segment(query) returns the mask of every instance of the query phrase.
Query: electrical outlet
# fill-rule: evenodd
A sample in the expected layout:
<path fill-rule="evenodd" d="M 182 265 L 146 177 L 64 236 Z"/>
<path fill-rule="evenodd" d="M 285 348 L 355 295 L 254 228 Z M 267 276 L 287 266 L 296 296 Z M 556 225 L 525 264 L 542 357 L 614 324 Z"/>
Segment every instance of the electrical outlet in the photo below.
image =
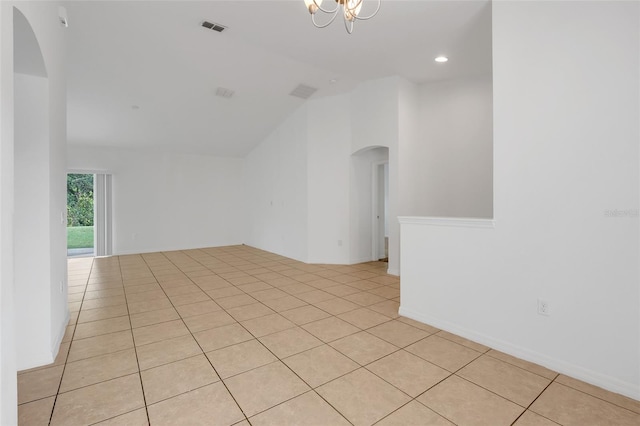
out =
<path fill-rule="evenodd" d="M 537 304 L 537 311 L 539 315 L 549 316 L 550 314 L 550 309 L 549 305 L 547 301 L 542 299 L 538 299 Z"/>
<path fill-rule="evenodd" d="M 61 280 L 59 283 L 59 289 L 60 293 L 62 293 L 64 288 L 64 281 Z"/>

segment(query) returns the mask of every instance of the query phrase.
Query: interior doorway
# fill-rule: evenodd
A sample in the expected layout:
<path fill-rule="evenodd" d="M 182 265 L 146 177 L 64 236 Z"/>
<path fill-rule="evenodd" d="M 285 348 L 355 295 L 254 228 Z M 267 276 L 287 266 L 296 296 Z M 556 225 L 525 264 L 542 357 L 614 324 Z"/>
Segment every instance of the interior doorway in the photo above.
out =
<path fill-rule="evenodd" d="M 389 226 L 388 221 L 389 185 L 389 168 L 388 161 L 378 161 L 373 164 L 372 178 L 373 176 L 372 187 L 373 192 L 372 199 L 372 214 L 373 218 L 372 243 L 372 255 L 373 259 L 381 261 L 388 261 L 388 230 Z"/>

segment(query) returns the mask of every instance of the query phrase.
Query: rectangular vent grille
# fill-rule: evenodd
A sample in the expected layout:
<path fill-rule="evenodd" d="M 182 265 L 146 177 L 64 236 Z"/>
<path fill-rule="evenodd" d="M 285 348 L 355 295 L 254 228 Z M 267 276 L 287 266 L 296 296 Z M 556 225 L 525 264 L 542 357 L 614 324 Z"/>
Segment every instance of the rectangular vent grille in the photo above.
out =
<path fill-rule="evenodd" d="M 318 89 L 313 87 L 302 84 L 299 84 L 290 94 L 290 95 L 296 97 L 304 99 L 307 99 L 313 95 Z"/>
<path fill-rule="evenodd" d="M 203 21 L 201 25 L 205 28 L 215 31 L 220 32 L 224 31 L 226 28 L 225 26 L 207 21 Z"/>
<path fill-rule="evenodd" d="M 232 90 L 221 87 L 218 87 L 215 92 L 216 96 L 217 96 L 225 98 L 230 98 L 234 95 L 234 91 Z"/>

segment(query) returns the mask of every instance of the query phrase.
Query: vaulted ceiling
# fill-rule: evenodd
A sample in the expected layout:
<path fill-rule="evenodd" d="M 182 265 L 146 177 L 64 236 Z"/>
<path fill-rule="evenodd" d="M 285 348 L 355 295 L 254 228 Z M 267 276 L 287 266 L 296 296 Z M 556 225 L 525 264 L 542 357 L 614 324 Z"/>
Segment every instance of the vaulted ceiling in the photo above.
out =
<path fill-rule="evenodd" d="M 318 29 L 313 26 L 303 0 L 257 1 L 70 1 L 65 4 L 69 18 L 68 81 L 68 143 L 213 154 L 224 156 L 244 156 L 305 100 L 288 95 L 299 83 L 319 88 L 314 97 L 328 96 L 351 91 L 360 81 L 397 75 L 418 83 L 491 73 L 491 4 L 487 1 L 382 0 L 380 12 L 372 20 L 356 22 L 353 34 L 347 34 L 341 21 L 337 20 L 328 28 Z M 205 19 L 228 27 L 221 33 L 208 30 L 200 25 Z M 234 91 L 232 98 L 218 97 L 214 92 L 220 87 Z M 449 63 L 437 64 L 433 59 L 442 53 L 450 58 Z M 367 12 L 375 0 L 365 0 L 363 14 Z"/>

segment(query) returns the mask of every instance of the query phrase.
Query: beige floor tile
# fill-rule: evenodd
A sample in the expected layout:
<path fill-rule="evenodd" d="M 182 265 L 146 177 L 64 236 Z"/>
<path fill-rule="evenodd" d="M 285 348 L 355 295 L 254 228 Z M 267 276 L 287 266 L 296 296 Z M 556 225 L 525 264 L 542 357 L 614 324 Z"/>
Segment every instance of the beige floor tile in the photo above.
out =
<path fill-rule="evenodd" d="M 311 305 L 307 305 L 292 309 L 280 312 L 281 315 L 298 325 L 303 325 L 315 321 L 326 318 L 331 315 Z"/>
<path fill-rule="evenodd" d="M 443 426 L 455 426 L 455 425 L 433 411 L 418 402 L 414 400 L 406 405 L 395 411 L 376 424 L 376 426 L 401 426 L 414 425 Z"/>
<path fill-rule="evenodd" d="M 298 354 L 283 360 L 292 370 L 313 388 L 317 387 L 334 379 L 359 368 L 358 364 L 326 344 L 307 351 Z"/>
<path fill-rule="evenodd" d="M 370 425 L 378 421 L 408 402 L 411 398 L 365 369 L 359 369 L 324 385 L 316 389 L 318 393 L 334 407 L 354 425 Z"/>
<path fill-rule="evenodd" d="M 102 308 L 112 306 L 123 305 L 127 304 L 124 295 L 110 297 L 98 298 L 87 300 L 86 298 L 82 303 L 82 310 L 86 310 L 98 308 Z"/>
<path fill-rule="evenodd" d="M 125 286 L 125 293 L 128 300 L 131 295 L 135 294 L 153 291 L 162 291 L 160 285 L 156 283 L 145 284 L 132 286 Z M 164 292 L 163 293 L 164 296 Z"/>
<path fill-rule="evenodd" d="M 251 296 L 260 301 L 263 302 L 270 300 L 281 298 L 289 295 L 281 290 L 274 288 L 262 290 L 251 293 Z"/>
<path fill-rule="evenodd" d="M 295 324 L 278 314 L 272 314 L 265 316 L 245 321 L 241 323 L 248 331 L 256 337 L 260 337 L 275 333 L 286 329 L 295 327 Z"/>
<path fill-rule="evenodd" d="M 307 303 L 294 296 L 287 295 L 287 296 L 275 299 L 267 300 L 263 302 L 266 305 L 277 312 L 294 309 L 295 308 L 305 306 L 307 305 Z"/>
<path fill-rule="evenodd" d="M 212 299 L 205 293 L 199 290 L 199 292 L 189 293 L 189 294 L 173 296 L 168 296 L 174 306 L 180 306 L 194 303 L 199 302 L 208 301 Z"/>
<path fill-rule="evenodd" d="M 564 375 L 559 375 L 555 381 L 564 385 L 604 400 L 637 413 L 640 414 L 640 401 L 629 398 L 619 394 L 614 393 L 581 381 Z"/>
<path fill-rule="evenodd" d="M 172 339 L 165 340 L 147 345 L 136 347 L 140 370 L 144 370 L 194 356 L 203 353 L 195 340 L 190 334 Z"/>
<path fill-rule="evenodd" d="M 66 343 L 71 341 L 75 330 L 76 325 L 75 324 L 73 325 L 68 325 L 65 330 L 65 333 L 61 342 L 62 343 Z"/>
<path fill-rule="evenodd" d="M 361 332 L 345 337 L 330 343 L 331 346 L 361 365 L 365 365 L 377 360 L 398 350 L 395 346 L 366 332 Z"/>
<path fill-rule="evenodd" d="M 23 404 L 18 406 L 18 424 L 21 426 L 48 426 L 53 408 L 55 397 L 51 395 L 51 397 L 46 398 Z"/>
<path fill-rule="evenodd" d="M 488 347 L 472 341 L 456 335 L 445 331 L 440 331 L 436 334 L 437 336 L 454 342 L 472 349 L 478 352 L 485 353 L 490 349 Z"/>
<path fill-rule="evenodd" d="M 233 296 L 217 299 L 216 298 L 216 303 L 220 305 L 223 309 L 228 309 L 240 306 L 251 304 L 258 302 L 257 300 L 250 296 L 246 294 L 239 295 Z"/>
<path fill-rule="evenodd" d="M 295 296 L 298 298 L 308 303 L 313 304 L 317 304 L 317 303 L 336 298 L 333 294 L 320 290 L 313 290 L 313 291 L 301 293 Z"/>
<path fill-rule="evenodd" d="M 222 309 L 217 303 L 212 300 L 208 300 L 206 301 L 198 302 L 186 305 L 176 306 L 176 309 L 182 318 L 185 318 L 193 316 L 201 315 L 221 310 Z"/>
<path fill-rule="evenodd" d="M 367 307 L 372 310 L 394 319 L 399 317 L 399 310 L 400 302 L 393 300 L 387 300 Z"/>
<path fill-rule="evenodd" d="M 326 343 L 355 333 L 360 331 L 358 328 L 336 317 L 330 317 L 328 318 L 309 323 L 302 326 L 304 329 Z"/>
<path fill-rule="evenodd" d="M 119 317 L 85 323 L 77 324 L 74 336 L 74 340 L 78 340 L 105 334 L 122 331 L 129 330 L 131 327 L 128 315 Z"/>
<path fill-rule="evenodd" d="M 358 281 L 361 281 L 361 278 L 346 274 L 342 274 L 340 275 L 336 275 L 330 278 L 333 280 L 333 281 L 344 284 L 350 283 Z"/>
<path fill-rule="evenodd" d="M 227 386 L 246 415 L 250 417 L 276 405 L 303 393 L 311 389 L 303 382 L 281 362 L 275 362 L 235 376 L 225 380 Z"/>
<path fill-rule="evenodd" d="M 557 383 L 552 383 L 531 406 L 530 410 L 565 426 L 582 425 L 596 425 L 637 426 L 640 422 L 640 415 L 564 385 Z"/>
<path fill-rule="evenodd" d="M 198 286 L 187 281 L 180 281 L 184 284 L 178 285 L 171 285 L 167 283 L 159 283 L 165 292 L 169 297 L 181 296 L 189 294 L 197 293 L 201 293 L 202 291 Z"/>
<path fill-rule="evenodd" d="M 128 315 L 127 305 L 119 305 L 102 308 L 92 309 L 80 312 L 77 322 L 80 324 L 89 322 L 124 316 Z"/>
<path fill-rule="evenodd" d="M 143 409 L 138 409 L 125 414 L 120 415 L 104 421 L 96 424 L 102 426 L 144 426 L 149 424 L 146 409 L 142 408 Z"/>
<path fill-rule="evenodd" d="M 118 332 L 96 336 L 79 340 L 73 340 L 67 362 L 72 362 L 78 360 L 128 349 L 133 347 L 133 338 L 130 330 L 127 330 Z"/>
<path fill-rule="evenodd" d="M 192 333 L 202 331 L 221 326 L 232 324 L 237 322 L 226 312 L 222 310 L 202 315 L 184 318 L 184 322 Z"/>
<path fill-rule="evenodd" d="M 281 290 L 289 294 L 294 295 L 310 291 L 312 291 L 316 288 L 310 286 L 306 284 L 300 283 L 294 281 L 294 283 L 279 287 Z"/>
<path fill-rule="evenodd" d="M 439 332 L 440 330 L 427 324 L 425 324 L 415 320 L 401 316 L 400 317 L 399 315 L 398 320 L 402 322 L 428 332 L 429 334 L 433 334 Z"/>
<path fill-rule="evenodd" d="M 451 373 L 403 350 L 402 350 L 391 354 L 367 366 L 368 369 L 377 375 L 412 397 L 416 397 L 425 391 L 438 383 L 448 377 Z"/>
<path fill-rule="evenodd" d="M 81 387 L 124 376 L 138 372 L 138 367 L 135 349 L 128 349 L 122 351 L 80 360 L 75 362 L 71 362 L 67 363 L 60 388 L 60 392 L 67 392 Z"/>
<path fill-rule="evenodd" d="M 152 405 L 148 406 L 150 424 L 161 426 L 165 425 L 170 426 L 179 425 L 200 426 L 219 425 L 223 426 L 230 425 L 243 420 L 244 416 L 225 387 L 222 383 L 215 383 Z"/>
<path fill-rule="evenodd" d="M 506 425 L 511 425 L 525 409 L 476 385 L 456 376 L 452 376 L 429 390 L 417 399 L 429 408 L 456 424 L 497 426 Z"/>
<path fill-rule="evenodd" d="M 359 309 L 361 306 L 352 302 L 345 300 L 342 298 L 336 298 L 317 303 L 313 305 L 333 315 L 337 315 L 357 309 Z"/>
<path fill-rule="evenodd" d="M 190 334 L 189 329 L 184 324 L 182 320 L 173 320 L 175 321 L 170 321 L 143 327 L 133 329 L 133 333 L 135 345 L 138 346 L 144 345 L 172 338 Z"/>
<path fill-rule="evenodd" d="M 260 341 L 276 355 L 281 359 L 304 351 L 323 344 L 324 343 L 298 326 L 289 329 L 268 335 L 260 338 Z"/>
<path fill-rule="evenodd" d="M 167 309 L 172 307 L 172 305 L 168 298 L 158 299 L 138 302 L 128 303 L 128 308 L 131 315 L 153 311 Z"/>
<path fill-rule="evenodd" d="M 351 424 L 325 401 L 314 392 L 311 391 L 274 407 L 255 416 L 250 419 L 252 425 L 259 426 L 277 425 L 282 426 L 328 426 L 326 425 L 338 426 L 342 425 L 347 426 Z"/>
<path fill-rule="evenodd" d="M 46 397 L 53 396 L 57 393 L 64 367 L 62 366 L 57 366 L 53 367 L 43 368 L 37 370 L 23 373 L 18 375 L 17 379 L 18 391 L 18 404 L 22 404 Z"/>
<path fill-rule="evenodd" d="M 225 379 L 230 377 L 273 362 L 278 359 L 259 342 L 254 339 L 214 351 L 207 352 L 207 356 L 217 371 L 221 378 Z"/>
<path fill-rule="evenodd" d="M 194 336 L 204 351 L 207 352 L 215 350 L 253 339 L 253 336 L 248 332 L 238 323 L 227 325 L 214 328 L 195 333 Z"/>
<path fill-rule="evenodd" d="M 318 289 L 323 290 L 327 288 L 336 286 L 336 282 L 332 280 L 325 278 L 319 278 L 321 279 L 310 281 L 309 280 L 306 284 L 316 289 Z"/>
<path fill-rule="evenodd" d="M 117 296 L 125 296 L 124 287 L 120 286 L 112 288 L 105 288 L 101 286 L 90 286 L 91 288 L 88 287 L 84 296 L 85 301 L 91 300 L 99 298 L 105 298 Z"/>
<path fill-rule="evenodd" d="M 220 289 L 205 291 L 212 299 L 216 300 L 222 298 L 239 295 L 245 294 L 243 291 L 235 287 L 231 286 L 231 287 L 220 288 Z"/>
<path fill-rule="evenodd" d="M 525 411 L 521 416 L 514 424 L 514 426 L 557 426 L 558 424 L 544 417 L 530 411 Z"/>
<path fill-rule="evenodd" d="M 491 349 L 485 354 L 487 355 L 511 364 L 548 379 L 552 380 L 558 376 L 558 373 L 536 364 L 529 362 L 495 350 Z"/>
<path fill-rule="evenodd" d="M 480 353 L 466 347 L 442 338 L 432 335 L 420 341 L 405 348 L 408 351 L 426 360 L 450 371 L 454 372 L 481 355 Z"/>
<path fill-rule="evenodd" d="M 140 303 L 157 300 L 163 300 L 167 299 L 166 293 L 162 290 L 160 286 L 156 284 L 157 289 L 149 291 L 127 294 L 126 298 L 128 304 Z"/>
<path fill-rule="evenodd" d="M 385 286 L 381 286 L 383 287 L 379 287 L 372 289 L 368 290 L 368 292 L 384 298 L 386 299 L 390 299 L 401 296 L 400 295 L 400 290 L 398 289 L 393 288 Z"/>
<path fill-rule="evenodd" d="M 329 287 L 323 289 L 324 291 L 339 297 L 343 297 L 348 295 L 357 293 L 361 292 L 361 290 L 351 286 L 343 284 L 340 284 Z"/>
<path fill-rule="evenodd" d="M 142 327 L 168 321 L 179 319 L 180 317 L 175 309 L 172 307 L 170 308 L 153 311 L 137 314 L 133 314 L 130 316 L 131 320 L 131 324 L 133 328 Z"/>
<path fill-rule="evenodd" d="M 219 381 L 219 379 L 213 368 L 204 355 L 196 355 L 198 356 L 188 358 L 168 364 L 142 371 L 141 375 L 147 404 L 152 404 L 198 388 Z"/>
<path fill-rule="evenodd" d="M 550 380 L 544 378 L 512 365 L 494 358 L 487 356 L 481 356 L 457 372 L 458 375 L 476 384 L 501 396 L 524 407 L 529 406 L 548 385 Z"/>
<path fill-rule="evenodd" d="M 63 425 L 72 425 L 91 424 L 117 416 L 145 406 L 140 381 L 138 373 L 127 376 L 89 386 L 59 395 L 56 402 L 51 423 L 52 426 Z"/>
<path fill-rule="evenodd" d="M 370 310 L 366 308 L 361 308 L 338 315 L 338 319 L 339 318 L 348 322 L 362 329 L 367 329 L 383 323 L 387 322 L 392 319 L 383 315 Z"/>
<path fill-rule="evenodd" d="M 255 283 L 259 283 L 268 285 L 269 284 L 263 283 L 258 279 L 252 276 L 241 276 L 243 277 L 232 278 L 228 278 L 226 279 L 234 285 L 238 287 L 244 286 Z M 242 290 L 248 292 L 250 291 L 244 290 Z"/>
<path fill-rule="evenodd" d="M 276 313 L 273 310 L 261 303 L 253 303 L 255 304 L 246 305 L 228 309 L 227 312 L 237 321 L 243 321 L 260 317 Z"/>
<path fill-rule="evenodd" d="M 251 277 L 252 281 L 249 283 L 238 285 L 236 284 L 238 289 L 246 293 L 252 293 L 265 290 L 273 289 L 274 287 L 264 282 L 260 281 L 255 278 Z"/>
<path fill-rule="evenodd" d="M 362 306 L 368 306 L 379 303 L 387 299 L 385 299 L 379 296 L 366 292 L 362 292 L 360 293 L 356 293 L 343 297 L 347 300 Z"/>
<path fill-rule="evenodd" d="M 430 335 L 426 332 L 396 320 L 393 320 L 374 327 L 367 330 L 370 333 L 378 337 L 399 347 L 404 347 L 424 338 Z"/>

